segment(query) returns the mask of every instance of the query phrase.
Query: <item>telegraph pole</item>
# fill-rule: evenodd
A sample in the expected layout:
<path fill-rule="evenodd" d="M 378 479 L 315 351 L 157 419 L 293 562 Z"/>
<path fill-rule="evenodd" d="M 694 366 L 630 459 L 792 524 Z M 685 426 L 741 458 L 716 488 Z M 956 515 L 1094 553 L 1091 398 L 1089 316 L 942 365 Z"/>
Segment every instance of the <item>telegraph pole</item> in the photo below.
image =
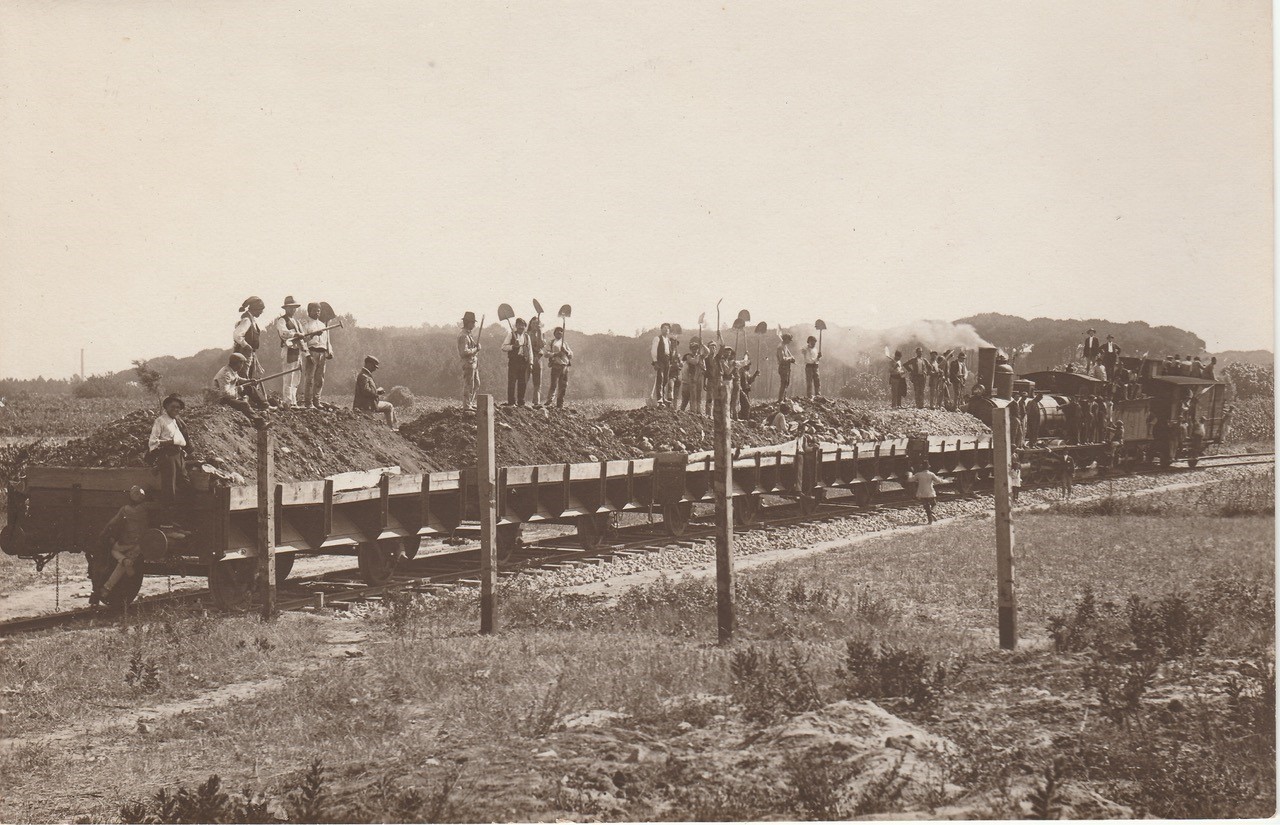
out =
<path fill-rule="evenodd" d="M 477 478 L 480 511 L 481 533 L 481 585 L 480 589 L 481 633 L 488 634 L 496 631 L 495 597 L 497 575 L 496 542 L 497 520 L 496 481 L 495 408 L 494 398 L 491 394 L 478 395 L 478 422 L 476 444 Z"/>
<path fill-rule="evenodd" d="M 736 626 L 735 589 L 733 562 L 733 496 L 732 435 L 730 416 L 729 382 L 724 381 L 724 361 L 717 356 L 715 367 L 714 436 L 714 455 L 715 467 L 713 481 L 716 509 L 716 563 L 718 640 L 721 645 L 731 643 Z"/>
<path fill-rule="evenodd" d="M 1014 540 L 1011 507 L 1010 473 L 1011 457 L 1011 445 L 1009 421 L 1010 409 L 1006 407 L 994 410 L 992 422 L 995 481 L 995 514 L 999 640 L 1001 649 L 1012 650 L 1016 648 L 1018 639 L 1017 624 L 1017 606 L 1014 582 Z"/>

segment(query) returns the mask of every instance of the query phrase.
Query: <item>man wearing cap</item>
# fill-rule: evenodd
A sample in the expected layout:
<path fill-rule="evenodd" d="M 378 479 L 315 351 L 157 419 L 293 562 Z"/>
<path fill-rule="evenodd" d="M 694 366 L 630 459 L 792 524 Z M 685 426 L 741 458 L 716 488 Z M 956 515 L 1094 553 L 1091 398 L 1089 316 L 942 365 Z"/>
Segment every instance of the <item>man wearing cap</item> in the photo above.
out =
<path fill-rule="evenodd" d="M 238 410 L 247 416 L 257 426 L 263 422 L 255 409 L 265 408 L 265 403 L 252 380 L 244 374 L 247 368 L 247 360 L 241 353 L 234 353 L 229 356 L 228 364 L 220 369 L 214 376 L 212 383 L 220 403 Z M 248 402 L 242 396 L 248 396 Z"/>
<path fill-rule="evenodd" d="M 1099 340 L 1096 336 L 1096 330 L 1092 328 L 1087 330 L 1082 349 L 1083 358 L 1087 365 L 1092 363 L 1095 358 L 1098 354 L 1100 349 L 1100 344 Z"/>
<path fill-rule="evenodd" d="M 326 325 L 320 318 L 321 305 L 315 301 L 307 304 L 308 318 L 303 321 L 303 333 L 305 337 L 307 350 L 305 356 L 302 378 L 303 405 L 317 408 L 321 407 L 321 395 L 324 384 L 325 365 L 328 360 L 332 360 L 333 354 L 329 331 L 325 329 Z"/>
<path fill-rule="evenodd" d="M 282 307 L 284 313 L 273 321 L 273 328 L 280 341 L 282 370 L 292 370 L 297 367 L 296 371 L 288 372 L 282 376 L 282 395 L 284 405 L 291 407 L 297 405 L 297 392 L 301 379 L 301 360 L 303 347 L 302 340 L 303 325 L 300 319 L 296 318 L 296 310 L 300 305 L 291 294 L 285 298 Z"/>
<path fill-rule="evenodd" d="M 821 388 L 820 365 L 821 353 L 817 348 L 817 338 L 813 336 L 808 336 L 806 347 L 801 350 L 805 365 L 806 395 L 811 399 L 821 396 Z"/>
<path fill-rule="evenodd" d="M 476 397 L 479 384 L 478 357 L 481 347 L 475 332 L 476 317 L 472 311 L 465 311 L 462 321 L 463 330 L 457 340 L 459 356 L 461 360 L 463 393 L 463 411 L 474 411 L 476 407 Z"/>
<path fill-rule="evenodd" d="M 531 348 L 529 337 L 526 331 L 526 321 L 521 318 L 516 320 L 515 325 L 502 349 L 508 353 L 508 399 L 505 406 L 525 406 L 525 399 L 530 368 Z"/>
<path fill-rule="evenodd" d="M 251 296 L 244 301 L 240 308 L 241 315 L 233 331 L 233 351 L 245 356 L 248 367 L 248 375 L 252 376 L 258 366 L 257 354 L 261 341 L 261 330 L 257 321 L 265 309 L 265 303 L 259 296 Z"/>
<path fill-rule="evenodd" d="M 369 355 L 364 358 L 364 364 L 357 376 L 353 409 L 360 411 L 382 413 L 386 419 L 389 427 L 394 431 L 399 431 L 394 405 L 380 397 L 385 391 L 377 386 L 372 373 L 378 369 L 380 362 L 376 357 Z"/>
<path fill-rule="evenodd" d="M 564 338 L 565 330 L 561 327 L 556 327 L 553 331 L 553 338 L 549 346 L 550 384 L 546 401 L 546 406 L 551 406 L 554 398 L 556 408 L 563 408 L 564 399 L 567 389 L 567 384 L 573 353 Z"/>
<path fill-rule="evenodd" d="M 146 492 L 142 487 L 135 485 L 128 490 L 129 503 L 123 506 L 102 529 L 99 535 L 100 543 L 112 538 L 111 555 L 118 563 L 100 590 L 90 595 L 90 605 L 109 602 L 113 588 L 126 576 L 137 575 L 136 564 L 142 554 L 140 542 L 143 532 L 147 529 Z"/>
<path fill-rule="evenodd" d="M 178 416 L 185 407 L 184 401 L 175 393 L 164 398 L 161 414 L 156 417 L 148 442 L 147 460 L 158 471 L 160 479 L 158 494 L 161 504 L 167 507 L 174 505 L 179 485 L 186 486 L 188 480 L 185 468 L 185 456 L 191 450 L 191 443 L 184 421 Z"/>

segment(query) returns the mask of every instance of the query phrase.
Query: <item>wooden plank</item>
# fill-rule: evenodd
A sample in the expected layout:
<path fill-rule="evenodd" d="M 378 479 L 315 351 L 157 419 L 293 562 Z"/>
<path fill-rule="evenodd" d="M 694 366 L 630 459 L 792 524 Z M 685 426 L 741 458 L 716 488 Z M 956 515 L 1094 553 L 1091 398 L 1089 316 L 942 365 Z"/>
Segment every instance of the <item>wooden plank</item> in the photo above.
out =
<path fill-rule="evenodd" d="M 258 557 L 257 574 L 261 604 L 261 616 L 265 619 L 272 619 L 276 612 L 275 532 L 275 505 L 274 466 L 275 435 L 267 424 L 257 431 L 257 546 Z"/>
<path fill-rule="evenodd" d="M 428 474 L 429 491 L 452 490 L 459 489 L 461 476 L 460 471 L 455 470 L 434 472 Z"/>
<path fill-rule="evenodd" d="M 1002 649 L 1011 650 L 1016 648 L 1018 639 L 1017 624 L 1017 606 L 1014 579 L 1013 536 L 1010 481 L 1011 445 L 1008 408 L 993 410 L 992 424 L 996 439 L 995 460 L 995 513 L 999 643 Z"/>
<path fill-rule="evenodd" d="M 335 505 L 374 500 L 379 498 L 381 494 L 379 486 L 350 489 L 340 492 L 335 492 L 333 496 L 333 502 Z"/>
<path fill-rule="evenodd" d="M 355 471 L 330 475 L 325 478 L 333 481 L 335 492 L 365 488 L 377 485 L 384 474 L 400 474 L 400 466 L 392 466 L 367 470 Z"/>
<path fill-rule="evenodd" d="M 416 496 L 421 494 L 423 474 L 389 474 L 388 479 L 388 491 L 390 495 L 411 495 Z"/>
<path fill-rule="evenodd" d="M 478 423 L 476 441 L 476 466 L 480 501 L 481 531 L 481 567 L 480 590 L 481 634 L 494 633 L 496 629 L 497 539 L 497 519 L 498 505 L 496 491 L 496 441 L 494 433 L 495 413 L 494 396 L 485 394 L 478 397 Z"/>
<path fill-rule="evenodd" d="M 532 484 L 537 476 L 539 468 L 534 466 L 514 466 L 504 468 L 506 473 L 506 482 L 508 486 L 526 486 Z"/>
<path fill-rule="evenodd" d="M 157 475 L 151 468 L 85 468 L 31 467 L 26 470 L 26 480 L 27 488 L 69 489 L 77 483 L 84 491 L 123 491 L 135 484 L 145 487 L 152 486 L 158 479 Z"/>
<path fill-rule="evenodd" d="M 292 505 L 311 505 L 323 503 L 325 484 L 324 480 L 314 481 L 290 482 L 281 484 L 281 504 L 286 507 Z"/>
<path fill-rule="evenodd" d="M 602 478 L 602 470 L 600 462 L 593 462 L 589 463 L 569 464 L 569 477 L 571 481 L 596 480 Z"/>
<path fill-rule="evenodd" d="M 257 510 L 257 491 L 256 486 L 234 486 L 230 490 L 229 510 L 234 511 Z"/>

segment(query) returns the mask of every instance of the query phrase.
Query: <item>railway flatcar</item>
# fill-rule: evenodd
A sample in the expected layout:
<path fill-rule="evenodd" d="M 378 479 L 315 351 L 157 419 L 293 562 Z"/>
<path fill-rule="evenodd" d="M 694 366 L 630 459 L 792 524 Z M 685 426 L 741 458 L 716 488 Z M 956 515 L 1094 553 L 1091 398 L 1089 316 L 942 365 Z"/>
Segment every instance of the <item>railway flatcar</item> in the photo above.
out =
<path fill-rule="evenodd" d="M 385 584 L 399 564 L 418 555 L 424 539 L 477 531 L 480 507 L 476 473 L 469 470 L 404 475 L 395 467 L 275 485 L 277 580 L 284 580 L 298 555 L 355 554 L 362 577 L 371 585 Z M 585 549 L 602 543 L 613 513 L 632 511 L 660 515 L 669 534 L 680 537 L 686 530 L 696 504 L 713 502 L 713 457 L 708 453 L 668 452 L 641 459 L 499 468 L 496 488 L 498 516 L 497 551 L 502 560 L 519 545 L 523 524 L 571 524 Z M 927 456 L 937 472 L 965 493 L 991 473 L 990 436 L 900 439 L 854 444 L 828 444 L 803 438 L 773 447 L 741 449 L 734 454 L 732 493 L 736 523 L 746 527 L 758 520 L 765 496 L 795 500 L 806 514 L 830 497 L 844 497 L 868 507 L 884 485 L 904 483 L 914 466 Z M 256 486 L 236 486 L 215 475 L 199 475 L 173 524 L 154 524 L 143 535 L 141 573 L 112 591 L 118 606 L 135 598 L 144 574 L 205 575 L 216 602 L 227 610 L 241 609 L 251 601 L 256 573 L 258 503 Z M 115 564 L 98 537 L 103 526 L 126 500 L 129 485 L 151 483 L 150 470 L 33 467 L 9 486 L 8 523 L 0 535 L 0 550 L 44 565 L 59 552 L 85 553 L 95 585 L 108 576 Z M 443 544 L 431 552 L 460 552 Z"/>

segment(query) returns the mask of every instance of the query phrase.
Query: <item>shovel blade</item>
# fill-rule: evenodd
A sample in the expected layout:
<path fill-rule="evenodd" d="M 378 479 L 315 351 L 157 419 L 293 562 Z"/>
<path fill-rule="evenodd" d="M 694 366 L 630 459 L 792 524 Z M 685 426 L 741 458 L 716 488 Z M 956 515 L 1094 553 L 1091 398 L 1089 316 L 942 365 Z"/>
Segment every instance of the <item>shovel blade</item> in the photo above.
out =
<path fill-rule="evenodd" d="M 572 314 L 572 310 L 571 305 L 565 303 L 560 309 L 558 313 L 559 317 L 565 318 L 569 318 Z"/>
<path fill-rule="evenodd" d="M 739 317 L 734 320 L 732 327 L 736 330 L 743 330 L 745 327 L 745 322 L 743 318 Z"/>
<path fill-rule="evenodd" d="M 699 326 L 704 326 L 706 319 L 706 313 L 700 313 L 698 320 Z"/>
<path fill-rule="evenodd" d="M 764 334 L 768 332 L 768 326 L 767 322 L 760 321 L 756 326 L 754 330 L 756 334 Z"/>
<path fill-rule="evenodd" d="M 320 302 L 320 309 L 319 320 L 327 324 L 338 316 L 337 315 L 328 302 Z"/>
<path fill-rule="evenodd" d="M 818 319 L 815 323 L 815 330 L 823 331 L 828 327 L 823 319 Z"/>
<path fill-rule="evenodd" d="M 738 319 L 744 322 L 744 323 L 751 320 L 751 316 L 749 311 L 743 308 L 738 314 Z"/>
<path fill-rule="evenodd" d="M 505 321 L 513 319 L 515 316 L 514 309 L 508 304 L 504 303 L 499 305 L 498 310 L 498 316 L 500 321 Z"/>
<path fill-rule="evenodd" d="M 671 326 L 671 331 L 672 335 L 678 336 L 683 334 L 683 330 L 681 325 L 677 323 L 673 323 Z"/>
<path fill-rule="evenodd" d="M 533 301 L 533 305 L 535 309 L 536 314 L 541 315 L 545 311 L 539 301 L 535 298 Z"/>

